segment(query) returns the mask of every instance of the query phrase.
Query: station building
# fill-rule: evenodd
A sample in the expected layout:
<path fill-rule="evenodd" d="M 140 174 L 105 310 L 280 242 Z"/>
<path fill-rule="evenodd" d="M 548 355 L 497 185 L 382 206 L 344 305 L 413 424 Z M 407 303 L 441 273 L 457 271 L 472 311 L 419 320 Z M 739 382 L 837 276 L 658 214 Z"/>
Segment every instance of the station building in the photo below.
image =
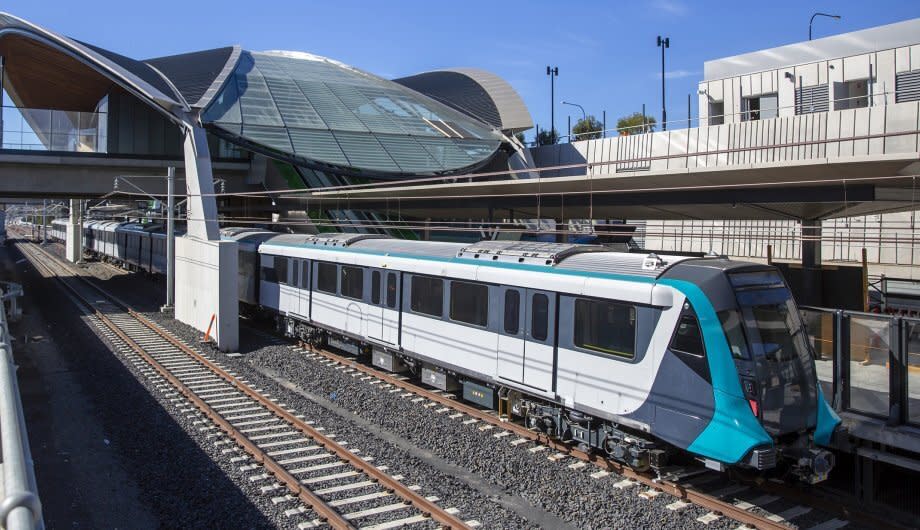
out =
<path fill-rule="evenodd" d="M 792 140 L 793 135 L 784 130 L 794 116 L 803 116 L 800 126 L 817 130 L 831 128 L 840 137 L 870 137 L 841 143 L 839 149 L 857 152 L 890 141 L 870 138 L 885 128 L 885 107 L 920 100 L 920 18 L 901 22 L 709 61 L 704 64 L 704 78 L 698 85 L 700 126 L 769 120 L 770 133 L 778 132 L 777 144 Z M 920 233 L 917 229 L 917 208 L 899 205 L 900 211 L 848 216 L 845 204 L 829 219 L 822 220 L 822 255 L 825 262 L 861 262 L 864 248 L 872 275 L 913 277 L 910 267 L 920 263 Z M 790 220 L 733 220 L 647 220 L 646 247 L 667 250 L 725 253 L 732 256 L 759 259 L 800 260 L 801 256 L 801 222 Z M 915 122 L 908 128 L 917 130 Z"/>
<path fill-rule="evenodd" d="M 0 53 L 4 91 L 15 108 L 5 108 L 3 152 L 47 151 L 111 159 L 130 157 L 165 161 L 182 160 L 184 131 L 175 124 L 174 110 L 193 115 L 205 131 L 215 176 L 224 191 L 247 192 L 316 188 L 379 181 L 525 167 L 529 154 L 514 134 L 532 128 L 532 117 L 517 92 L 504 80 L 484 70 L 461 68 L 428 72 L 393 81 L 331 59 L 300 51 L 249 51 L 237 45 L 144 60 L 134 59 L 55 32 L 11 15 L 0 13 Z M 251 217 L 264 214 L 269 202 L 227 199 L 222 199 L 221 215 Z M 284 215 L 298 203 L 281 199 L 271 209 Z M 318 217 L 356 218 L 359 214 L 337 211 L 313 213 Z"/>
<path fill-rule="evenodd" d="M 342 222 L 360 226 L 380 221 L 378 214 L 338 206 L 310 212 L 296 196 L 299 190 L 430 176 L 447 176 L 530 166 L 530 154 L 514 134 L 531 127 L 530 115 L 517 93 L 500 77 L 475 69 L 438 70 L 400 80 L 388 80 L 334 60 L 300 51 L 250 51 L 234 45 L 141 61 L 55 32 L 10 14 L 0 13 L 0 82 L 13 107 L 0 114 L 2 196 L 100 197 L 114 194 L 146 198 L 166 192 L 168 167 L 178 166 L 177 177 L 184 179 L 186 236 L 176 239 L 175 317 L 205 332 L 216 321 L 214 334 L 221 349 L 230 351 L 238 345 L 237 243 L 220 238 L 219 221 L 236 224 L 301 215 L 291 226 L 307 231 L 342 227 Z M 67 228 L 68 255 L 79 256 L 81 227 L 80 208 L 72 200 L 70 222 Z M 295 197 L 265 196 L 280 191 Z M 133 178 L 150 177 L 138 184 Z"/>

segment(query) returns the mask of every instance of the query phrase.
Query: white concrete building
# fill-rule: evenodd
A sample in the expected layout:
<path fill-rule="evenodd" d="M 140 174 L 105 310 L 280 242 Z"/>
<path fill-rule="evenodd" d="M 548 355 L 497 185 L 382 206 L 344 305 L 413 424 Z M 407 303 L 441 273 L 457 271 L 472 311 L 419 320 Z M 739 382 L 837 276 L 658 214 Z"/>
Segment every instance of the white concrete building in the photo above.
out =
<path fill-rule="evenodd" d="M 867 135 L 871 138 L 849 142 L 837 148 L 859 150 L 858 143 L 864 143 L 871 154 L 874 142 L 890 142 L 895 138 L 871 139 L 873 132 L 890 128 L 894 108 L 904 103 L 920 101 L 920 19 L 906 21 L 706 62 L 704 68 L 704 80 L 699 83 L 700 127 L 768 120 L 775 125 L 763 130 L 769 135 L 788 130 L 786 124 L 793 120 L 795 129 L 820 127 L 839 137 Z M 714 221 L 692 220 L 650 220 L 646 226 L 645 247 L 673 251 L 717 252 L 744 258 L 766 258 L 768 245 L 775 259 L 801 260 L 801 223 L 793 220 L 734 220 Z M 847 216 L 846 206 L 833 218 L 822 221 L 822 254 L 824 263 L 838 261 L 861 261 L 864 247 L 872 273 L 914 277 L 912 266 L 920 263 L 920 234 L 916 225 L 918 205 L 915 210 L 871 215 Z"/>

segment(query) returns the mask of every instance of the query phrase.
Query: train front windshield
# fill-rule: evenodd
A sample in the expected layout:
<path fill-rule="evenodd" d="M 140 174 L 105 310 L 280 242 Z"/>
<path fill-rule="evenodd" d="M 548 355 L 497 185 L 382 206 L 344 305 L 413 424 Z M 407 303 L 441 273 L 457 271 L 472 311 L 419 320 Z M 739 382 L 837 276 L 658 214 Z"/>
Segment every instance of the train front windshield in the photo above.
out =
<path fill-rule="evenodd" d="M 814 427 L 816 420 L 817 389 L 814 362 L 808 346 L 806 330 L 790 292 L 776 270 L 731 274 L 731 281 L 735 289 L 747 338 L 753 358 L 759 391 L 762 424 L 767 431 L 775 435 L 804 431 Z"/>

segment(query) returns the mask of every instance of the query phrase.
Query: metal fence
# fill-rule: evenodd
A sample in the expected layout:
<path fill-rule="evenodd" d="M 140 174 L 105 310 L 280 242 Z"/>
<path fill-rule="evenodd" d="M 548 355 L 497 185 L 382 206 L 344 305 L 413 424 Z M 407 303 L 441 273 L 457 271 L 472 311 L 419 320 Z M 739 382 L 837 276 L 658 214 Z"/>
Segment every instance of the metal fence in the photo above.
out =
<path fill-rule="evenodd" d="M 854 412 L 884 420 L 889 427 L 908 424 L 920 427 L 920 319 L 859 312 L 810 307 L 802 307 L 801 311 L 815 352 L 818 377 L 834 410 Z"/>
<path fill-rule="evenodd" d="M 0 444 L 2 444 L 2 491 L 0 491 L 0 526 L 9 530 L 19 530 L 43 528 L 42 514 L 29 444 L 16 375 L 16 366 L 13 358 L 5 308 L 0 306 L 0 370 Z M 18 297 L 22 295 L 22 288 L 15 284 L 0 282 L 0 287 L 4 306 L 9 306 L 11 317 L 18 314 Z"/>

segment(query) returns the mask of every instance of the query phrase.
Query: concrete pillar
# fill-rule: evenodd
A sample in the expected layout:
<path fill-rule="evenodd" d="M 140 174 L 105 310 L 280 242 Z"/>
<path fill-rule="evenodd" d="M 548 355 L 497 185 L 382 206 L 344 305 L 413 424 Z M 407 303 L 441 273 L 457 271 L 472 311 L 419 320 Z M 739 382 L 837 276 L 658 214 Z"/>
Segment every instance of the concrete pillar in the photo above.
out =
<path fill-rule="evenodd" d="M 821 220 L 801 220 L 802 262 L 802 298 L 798 303 L 806 305 L 822 305 L 823 296 L 821 268 L 822 262 L 822 244 L 821 240 L 822 228 Z"/>
<path fill-rule="evenodd" d="M 175 318 L 209 335 L 223 352 L 238 349 L 239 338 L 238 291 L 237 287 L 238 263 L 238 244 L 234 241 L 221 241 L 217 219 L 217 202 L 214 193 L 212 170 L 206 135 L 197 118 L 192 115 L 186 124 L 184 145 L 187 204 L 187 236 L 175 239 Z"/>
<path fill-rule="evenodd" d="M 65 255 L 67 260 L 73 263 L 82 263 L 83 233 L 82 224 L 82 214 L 81 201 L 77 199 L 70 199 L 70 213 L 66 231 Z"/>

